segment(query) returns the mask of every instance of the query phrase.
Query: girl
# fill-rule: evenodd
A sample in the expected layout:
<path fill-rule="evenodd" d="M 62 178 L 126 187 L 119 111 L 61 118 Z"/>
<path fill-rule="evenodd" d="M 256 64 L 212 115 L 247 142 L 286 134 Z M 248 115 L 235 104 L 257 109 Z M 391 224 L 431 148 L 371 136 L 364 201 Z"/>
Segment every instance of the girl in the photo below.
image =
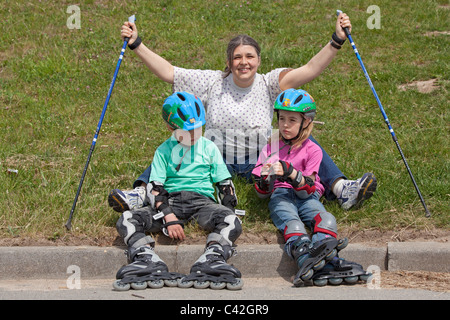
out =
<path fill-rule="evenodd" d="M 345 266 L 365 274 L 360 266 L 341 259 L 332 260 L 336 255 L 338 250 L 342 250 L 348 243 L 347 239 L 337 241 L 337 225 L 334 216 L 328 212 L 319 200 L 324 192 L 318 173 L 322 157 L 322 152 L 319 146 L 308 139 L 313 129 L 313 120 L 316 113 L 316 105 L 313 98 L 304 90 L 287 89 L 277 97 L 274 108 L 277 114 L 279 125 L 278 137 L 272 138 L 271 142 L 264 147 L 253 172 L 257 194 L 262 198 L 270 197 L 269 207 L 272 220 L 275 225 L 284 235 L 286 253 L 297 262 L 299 269 L 293 283 L 298 286 L 304 281 L 309 280 L 316 276 L 314 271 L 322 269 L 328 261 L 338 264 L 337 268 Z M 312 238 L 308 235 L 305 226 L 312 230 Z M 331 266 L 330 275 L 335 268 Z M 334 278 L 341 279 L 333 273 Z"/>

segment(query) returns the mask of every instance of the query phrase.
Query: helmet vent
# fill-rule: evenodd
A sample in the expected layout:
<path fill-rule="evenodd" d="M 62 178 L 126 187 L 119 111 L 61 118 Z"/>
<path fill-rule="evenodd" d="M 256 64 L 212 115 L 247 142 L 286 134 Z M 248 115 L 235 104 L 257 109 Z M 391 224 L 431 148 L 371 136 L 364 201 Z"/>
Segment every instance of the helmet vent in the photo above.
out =
<path fill-rule="evenodd" d="M 294 103 L 295 104 L 296 104 L 302 100 L 303 99 L 303 95 L 299 95 L 296 99 Z"/>
<path fill-rule="evenodd" d="M 185 96 L 180 93 L 177 93 L 177 96 L 183 101 L 187 100 L 186 99 Z"/>
<path fill-rule="evenodd" d="M 177 111 L 177 113 L 182 120 L 185 121 L 187 120 L 186 116 L 184 115 L 182 111 L 178 108 Z"/>
<path fill-rule="evenodd" d="M 201 115 L 201 112 L 200 107 L 196 101 L 195 103 L 196 109 L 198 117 L 202 116 Z"/>

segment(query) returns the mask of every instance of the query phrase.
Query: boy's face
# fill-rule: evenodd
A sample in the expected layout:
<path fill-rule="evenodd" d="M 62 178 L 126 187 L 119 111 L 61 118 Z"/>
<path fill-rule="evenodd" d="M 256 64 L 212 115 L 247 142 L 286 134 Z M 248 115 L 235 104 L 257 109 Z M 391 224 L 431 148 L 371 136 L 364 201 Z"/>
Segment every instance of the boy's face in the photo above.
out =
<path fill-rule="evenodd" d="M 175 133 L 175 137 L 179 143 L 185 146 L 193 146 L 198 140 L 202 135 L 202 127 L 200 127 L 190 131 L 188 131 L 180 129 L 175 130 L 174 135 Z"/>

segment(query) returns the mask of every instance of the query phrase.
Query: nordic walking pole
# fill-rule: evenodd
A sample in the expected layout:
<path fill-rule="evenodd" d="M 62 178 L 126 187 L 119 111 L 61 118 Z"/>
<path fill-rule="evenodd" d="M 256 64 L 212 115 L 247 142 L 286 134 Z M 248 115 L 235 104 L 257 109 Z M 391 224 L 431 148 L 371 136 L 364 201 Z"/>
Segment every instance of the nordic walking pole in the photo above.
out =
<path fill-rule="evenodd" d="M 96 143 L 106 111 L 113 89 L 118 73 L 129 39 L 130 38 L 125 38 L 121 51 L 110 86 L 102 111 L 92 143 L 90 149 L 88 157 L 82 175 L 75 198 L 73 203 L 69 218 L 65 225 L 66 229 L 69 230 L 71 229 L 71 224 L 79 195 L 84 181 L 85 177 L 90 161 L 92 155 L 95 148 Z M 128 18 L 128 22 L 135 22 L 135 16 L 133 15 Z"/>
<path fill-rule="evenodd" d="M 365 67 L 363 63 L 360 55 L 352 38 L 348 28 L 344 28 L 344 30 L 362 69 L 371 89 L 376 100 L 378 104 L 380 110 L 384 118 L 384 120 L 391 134 L 392 138 L 395 143 L 405 165 L 416 190 L 417 193 L 424 208 L 426 213 L 426 217 L 430 217 L 431 215 L 428 209 L 420 191 L 405 157 L 399 144 L 397 138 L 385 112 L 383 107 L 374 87 Z M 336 11 L 337 17 L 343 11 L 339 10 Z"/>

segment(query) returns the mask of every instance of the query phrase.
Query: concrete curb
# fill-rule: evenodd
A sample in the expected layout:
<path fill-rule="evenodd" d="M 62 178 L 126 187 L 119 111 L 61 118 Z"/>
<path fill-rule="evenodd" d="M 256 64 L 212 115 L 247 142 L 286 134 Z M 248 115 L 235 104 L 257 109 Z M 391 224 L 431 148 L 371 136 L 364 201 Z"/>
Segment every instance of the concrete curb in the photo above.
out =
<path fill-rule="evenodd" d="M 406 242 L 400 243 L 392 242 L 387 245 L 388 257 L 388 270 L 395 271 L 402 270 L 419 271 L 450 272 L 450 243 L 444 243 L 412 242 Z"/>
<path fill-rule="evenodd" d="M 82 246 L 72 247 L 0 247 L 0 280 L 21 279 L 25 278 L 36 279 L 66 279 L 74 272 L 79 272 L 82 278 L 109 278 L 114 279 L 118 269 L 126 263 L 124 248 L 112 247 L 86 247 Z M 450 245 L 446 243 L 416 242 L 408 243 L 388 243 L 386 247 L 372 247 L 360 244 L 351 244 L 340 253 L 340 257 L 362 264 L 365 269 L 371 266 L 375 266 L 382 270 L 398 270 L 421 271 L 450 272 Z M 237 267 L 245 277 L 278 277 L 289 278 L 295 273 L 297 268 L 294 263 L 282 250 L 282 245 L 241 245 L 237 247 L 238 255 L 228 261 Z M 191 245 L 169 246 L 160 245 L 156 247 L 156 252 L 166 263 L 171 271 L 183 273 L 188 273 L 191 266 L 204 250 L 204 245 Z"/>

